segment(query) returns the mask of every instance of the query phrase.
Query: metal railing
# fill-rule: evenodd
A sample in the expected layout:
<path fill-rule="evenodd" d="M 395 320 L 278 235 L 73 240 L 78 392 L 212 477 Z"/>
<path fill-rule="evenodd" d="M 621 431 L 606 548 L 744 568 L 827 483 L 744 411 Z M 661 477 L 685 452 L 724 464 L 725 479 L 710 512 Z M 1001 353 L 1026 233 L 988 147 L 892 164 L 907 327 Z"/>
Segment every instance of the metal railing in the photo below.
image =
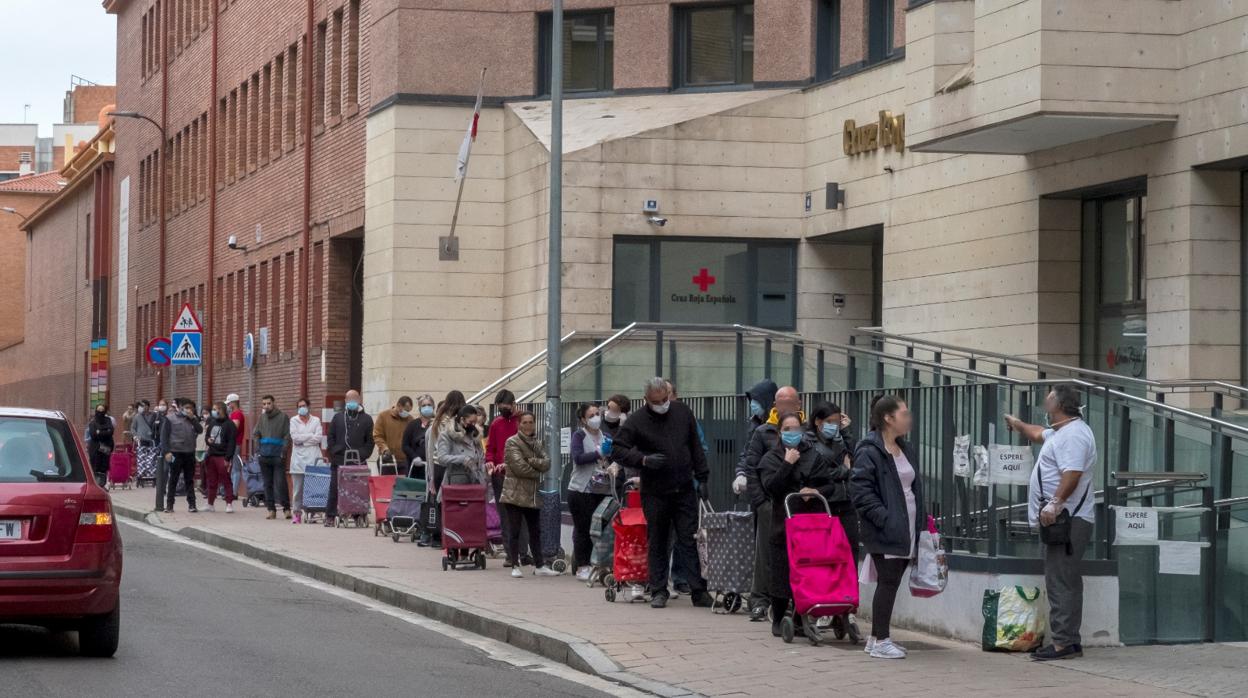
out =
<path fill-rule="evenodd" d="M 510 383 L 517 377 L 545 361 L 547 354 L 547 349 L 543 349 L 488 385 L 478 391 L 466 400 L 470 404 L 475 404 L 482 398 Z M 561 338 L 560 345 L 564 345 L 578 335 L 577 331 L 573 330 Z"/>

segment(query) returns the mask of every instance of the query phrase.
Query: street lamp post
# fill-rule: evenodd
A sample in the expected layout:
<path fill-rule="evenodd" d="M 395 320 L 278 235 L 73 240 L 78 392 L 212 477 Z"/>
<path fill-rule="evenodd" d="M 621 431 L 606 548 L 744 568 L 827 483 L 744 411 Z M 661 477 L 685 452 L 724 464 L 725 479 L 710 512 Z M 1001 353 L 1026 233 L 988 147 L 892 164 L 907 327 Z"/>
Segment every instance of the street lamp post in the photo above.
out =
<path fill-rule="evenodd" d="M 27 216 L 22 214 L 13 207 L 0 207 L 0 211 L 18 216 L 24 224 L 28 218 Z"/>
<path fill-rule="evenodd" d="M 133 111 L 112 111 L 107 115 L 116 118 L 125 118 L 145 121 L 156 127 L 160 135 L 159 159 L 158 216 L 158 246 L 159 250 L 158 267 L 158 316 L 162 321 L 166 318 L 165 295 L 166 235 L 166 204 L 167 170 L 166 147 L 167 141 L 165 129 L 161 124 L 146 115 Z M 163 397 L 164 369 L 157 371 L 156 399 Z"/>
<path fill-rule="evenodd" d="M 549 220 L 548 284 L 547 371 L 546 400 L 548 452 L 551 464 L 548 475 L 550 485 L 557 494 L 561 491 L 562 473 L 560 427 L 561 387 L 561 312 L 562 232 L 561 219 L 562 197 L 562 129 L 563 57 L 563 0 L 554 0 L 552 10 L 551 54 L 551 114 Z"/>

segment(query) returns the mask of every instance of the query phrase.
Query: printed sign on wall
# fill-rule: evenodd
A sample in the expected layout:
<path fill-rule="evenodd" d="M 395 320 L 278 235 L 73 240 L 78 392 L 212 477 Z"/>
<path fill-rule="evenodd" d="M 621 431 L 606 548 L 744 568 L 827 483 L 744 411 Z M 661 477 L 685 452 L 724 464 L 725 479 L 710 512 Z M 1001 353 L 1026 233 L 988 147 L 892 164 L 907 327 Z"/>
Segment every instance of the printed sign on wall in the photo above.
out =
<path fill-rule="evenodd" d="M 1034 463 L 1031 447 L 1026 445 L 990 444 L 989 449 L 990 480 L 993 485 L 1028 485 Z"/>

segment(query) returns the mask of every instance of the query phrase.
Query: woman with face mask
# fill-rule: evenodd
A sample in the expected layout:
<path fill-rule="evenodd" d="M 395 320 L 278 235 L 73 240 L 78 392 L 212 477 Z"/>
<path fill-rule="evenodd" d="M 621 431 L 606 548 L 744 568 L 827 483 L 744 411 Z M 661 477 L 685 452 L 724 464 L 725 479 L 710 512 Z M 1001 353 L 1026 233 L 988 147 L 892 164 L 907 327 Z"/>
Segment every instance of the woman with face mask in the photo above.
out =
<path fill-rule="evenodd" d="M 772 635 L 781 636 L 781 622 L 792 598 L 786 540 L 786 497 L 795 493 L 829 496 L 833 490 L 833 483 L 828 461 L 822 456 L 812 440 L 806 436 L 803 423 L 797 413 L 787 412 L 779 416 L 780 438 L 776 446 L 765 453 L 759 465 L 760 485 L 771 502 L 770 557 L 771 562 L 770 581 L 771 606 L 773 610 Z M 794 512 L 823 511 L 823 505 L 816 497 L 790 502 L 789 507 Z M 802 618 L 796 617 L 794 621 L 798 635 L 802 633 Z"/>
<path fill-rule="evenodd" d="M 402 441 L 402 448 L 409 465 L 408 477 L 424 479 L 426 475 L 426 453 L 425 442 L 427 433 L 435 413 L 435 406 L 433 398 L 426 394 L 418 397 L 416 403 L 416 416 L 405 428 Z"/>
<path fill-rule="evenodd" d="M 307 466 L 316 464 L 322 457 L 322 421 L 311 413 L 309 401 L 305 398 L 300 398 L 297 403 L 296 416 L 290 420 L 290 433 L 292 448 L 289 470 L 291 482 L 291 495 L 293 515 L 292 523 L 299 524 L 302 520 L 302 490 Z"/>
<path fill-rule="evenodd" d="M 607 402 L 603 413 L 602 432 L 614 440 L 626 421 L 631 408 L 631 403 L 627 395 L 617 394 L 610 397 Z"/>
<path fill-rule="evenodd" d="M 104 404 L 96 406 L 93 417 L 88 424 L 87 434 L 90 448 L 90 464 L 98 483 L 102 486 L 107 486 L 109 460 L 115 445 L 114 438 L 115 428 Z"/>
<path fill-rule="evenodd" d="M 833 484 L 828 500 L 831 513 L 839 519 L 854 554 L 856 571 L 859 543 L 858 520 L 849 495 L 849 479 L 852 473 L 852 457 L 857 441 L 849 430 L 851 419 L 834 403 L 825 402 L 816 406 L 809 416 L 807 435 L 819 453 L 827 462 Z M 819 620 L 823 628 L 825 623 L 839 632 L 849 630 L 843 626 L 842 616 L 830 616 Z M 856 621 L 851 613 L 847 620 L 854 625 L 853 632 L 857 636 Z"/>
<path fill-rule="evenodd" d="M 205 425 L 203 437 L 206 443 L 207 450 L 204 466 L 207 505 L 205 511 L 214 512 L 218 488 L 223 486 L 226 505 L 225 513 L 233 513 L 233 503 L 235 496 L 229 476 L 229 461 L 232 456 L 236 440 L 236 427 L 230 419 L 224 402 L 216 402 L 213 406 Z"/>
<path fill-rule="evenodd" d="M 508 537 L 506 548 L 512 578 L 523 578 L 521 551 L 525 549 L 521 539 L 521 530 L 528 529 L 528 549 L 532 551 L 532 563 L 536 576 L 559 576 L 543 560 L 541 547 L 539 483 L 551 465 L 543 442 L 536 432 L 535 416 L 525 410 L 516 414 L 518 433 L 508 439 L 504 447 L 505 475 L 501 498 L 503 512 L 507 519 L 506 533 Z"/>
<path fill-rule="evenodd" d="M 494 405 L 497 415 L 490 424 L 487 432 L 485 458 L 486 469 L 491 481 L 491 491 L 496 505 L 500 502 L 505 477 L 505 447 L 508 440 L 518 432 L 518 417 L 516 413 L 516 398 L 509 389 L 501 389 L 495 398 Z M 508 534 L 508 519 L 501 515 L 500 520 L 504 543 L 512 539 Z"/>
<path fill-rule="evenodd" d="M 915 451 L 904 439 L 911 429 L 912 418 L 905 402 L 897 396 L 881 395 L 873 402 L 870 413 L 871 432 L 856 448 L 849 492 L 860 519 L 860 536 L 876 570 L 878 582 L 872 603 L 872 631 L 865 650 L 875 659 L 900 659 L 906 657 L 906 650 L 892 641 L 890 624 L 894 603 L 907 566 L 916 553 L 918 536 L 926 520 L 923 503 L 922 482 L 917 472 L 919 464 Z"/>
<path fill-rule="evenodd" d="M 577 410 L 578 428 L 571 438 L 571 457 L 573 470 L 570 476 L 568 488 L 568 507 L 573 520 L 573 560 L 578 580 L 587 581 L 592 571 L 590 560 L 593 543 L 590 532 L 594 512 L 603 498 L 610 493 L 610 481 L 604 477 L 610 452 L 609 440 L 602 432 L 602 417 L 596 405 L 582 403 Z"/>
<path fill-rule="evenodd" d="M 443 477 L 444 483 L 457 484 L 483 484 L 486 480 L 484 465 L 484 451 L 482 447 L 482 437 L 479 425 L 480 416 L 477 408 L 471 405 L 465 405 L 459 411 L 456 417 L 450 425 L 439 430 L 435 447 L 437 462 L 446 469 Z"/>

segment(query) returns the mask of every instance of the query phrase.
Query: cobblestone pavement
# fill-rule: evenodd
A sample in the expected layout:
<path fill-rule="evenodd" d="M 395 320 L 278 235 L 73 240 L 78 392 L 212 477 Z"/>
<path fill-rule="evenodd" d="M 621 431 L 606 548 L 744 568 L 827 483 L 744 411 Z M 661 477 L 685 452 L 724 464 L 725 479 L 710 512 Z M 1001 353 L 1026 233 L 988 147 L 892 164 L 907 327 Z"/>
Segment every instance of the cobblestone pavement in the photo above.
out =
<path fill-rule="evenodd" d="M 371 529 L 327 529 L 319 525 L 293 525 L 285 520 L 265 521 L 263 510 L 239 508 L 235 514 L 215 513 L 188 514 L 180 501 L 178 513 L 160 515 L 160 526 L 174 530 L 191 527 L 392 585 L 474 606 L 495 616 L 537 625 L 590 642 L 631 673 L 692 693 L 713 696 L 881 696 L 989 695 L 1030 696 L 1118 696 L 1243 695 L 1243 667 L 1248 649 L 1224 645 L 1092 649 L 1083 660 L 1038 665 L 1020 656 L 981 652 L 977 646 L 899 630 L 895 638 L 910 650 L 909 658 L 899 661 L 872 660 L 860 647 L 835 642 L 815 648 L 800 640 L 789 646 L 771 636 L 767 623 L 750 623 L 742 614 L 720 615 L 692 607 L 683 596 L 661 611 L 642 604 L 606 603 L 601 587 L 590 590 L 572 577 L 511 579 L 499 560 L 491 560 L 486 571 L 441 571 L 441 552 L 374 536 Z M 133 510 L 150 511 L 152 489 L 113 492 L 115 503 Z"/>

